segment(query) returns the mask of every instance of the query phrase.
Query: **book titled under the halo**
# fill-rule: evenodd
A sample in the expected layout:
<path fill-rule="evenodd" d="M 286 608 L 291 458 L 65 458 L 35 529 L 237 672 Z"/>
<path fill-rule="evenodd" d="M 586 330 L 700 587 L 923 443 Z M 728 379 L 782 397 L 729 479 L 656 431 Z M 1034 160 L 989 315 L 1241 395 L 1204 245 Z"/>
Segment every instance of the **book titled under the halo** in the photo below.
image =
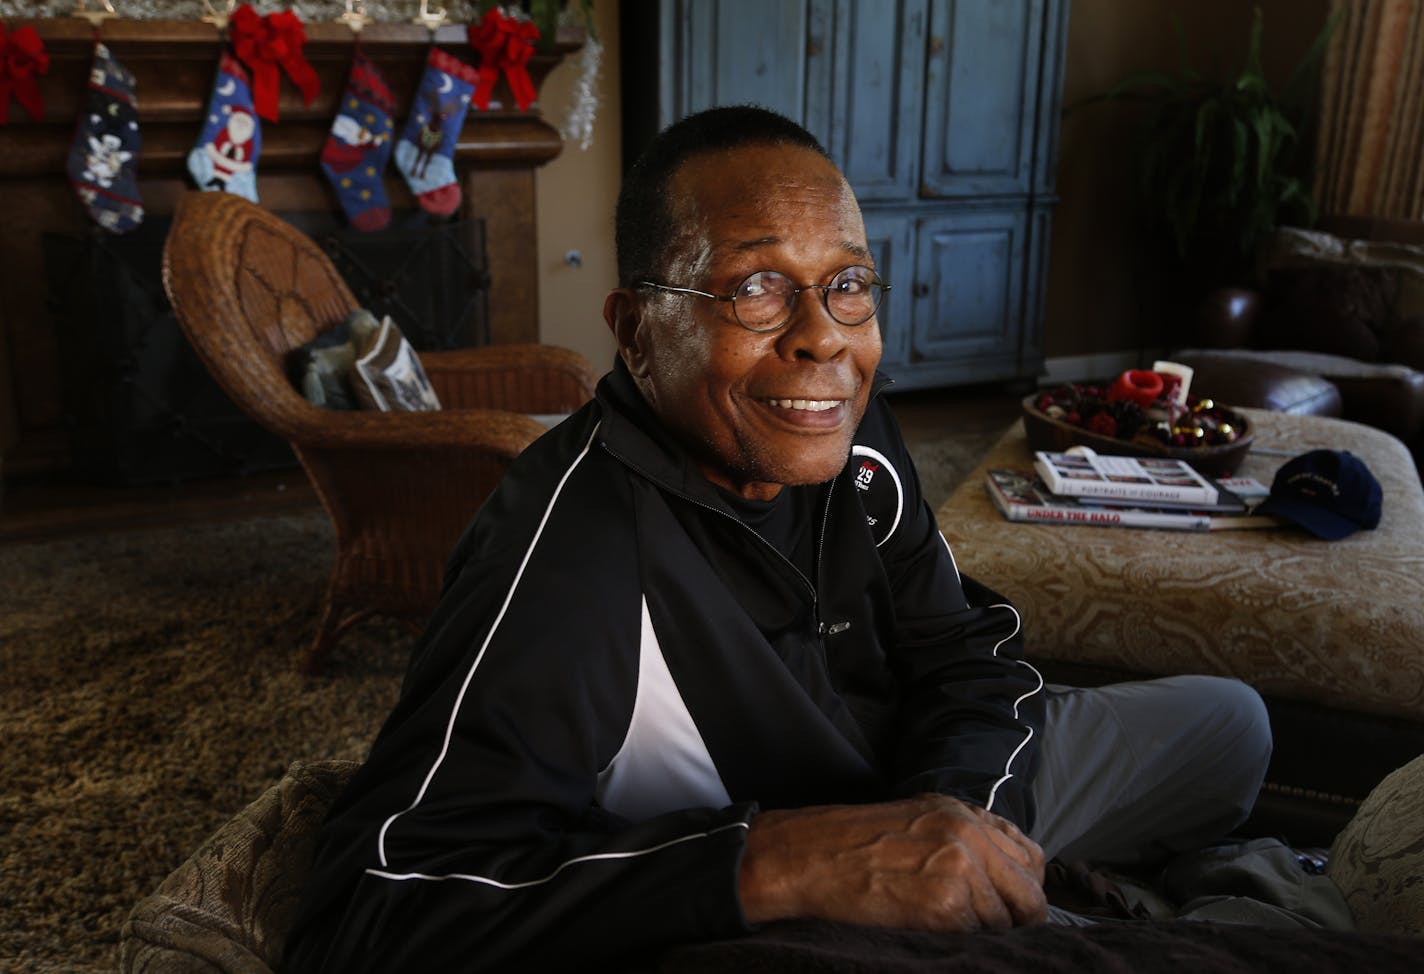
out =
<path fill-rule="evenodd" d="M 1139 458 L 1098 454 L 1086 448 L 1078 448 L 1070 453 L 1036 452 L 1034 467 L 1050 492 L 1060 496 L 1096 498 L 1116 498 L 1152 503 L 1192 504 L 1213 505 L 1218 501 L 1218 490 L 1212 483 L 1183 461 L 1170 458 Z"/>
<path fill-rule="evenodd" d="M 985 481 L 986 490 L 1003 515 L 1012 521 L 1074 525 L 1204 532 L 1237 529 L 1272 527 L 1280 522 L 1273 518 L 1250 514 L 1247 507 L 1242 512 L 1225 514 L 1184 508 L 1128 507 L 1098 505 L 1084 499 L 1056 495 L 1048 490 L 1041 477 L 1027 471 L 995 468 L 988 471 Z"/>

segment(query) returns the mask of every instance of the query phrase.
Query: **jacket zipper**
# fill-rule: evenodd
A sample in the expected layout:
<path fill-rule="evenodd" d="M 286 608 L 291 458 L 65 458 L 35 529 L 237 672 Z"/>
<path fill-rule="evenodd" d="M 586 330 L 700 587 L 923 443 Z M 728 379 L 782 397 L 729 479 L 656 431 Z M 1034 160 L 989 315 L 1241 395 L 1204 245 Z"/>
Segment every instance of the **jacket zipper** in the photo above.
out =
<path fill-rule="evenodd" d="M 823 576 L 824 549 L 827 533 L 830 509 L 836 483 L 839 478 L 838 476 L 829 480 L 822 517 L 820 534 L 816 546 L 816 571 L 818 578 Z M 840 633 L 850 628 L 850 621 L 843 621 L 828 624 L 820 619 L 818 603 L 815 609 L 819 635 L 823 637 Z"/>
<path fill-rule="evenodd" d="M 685 501 L 733 522 L 753 536 L 757 541 L 787 565 L 804 586 L 811 598 L 813 616 L 816 621 L 818 634 L 822 636 L 842 632 L 849 628 L 849 622 L 836 623 L 828 625 L 821 621 L 819 611 L 819 597 L 816 587 L 795 564 L 754 529 L 729 512 L 721 510 L 668 485 L 608 446 L 605 440 L 601 445 L 609 454 L 650 482 Z M 829 520 L 830 503 L 835 481 L 833 477 L 828 488 L 822 519 L 820 535 L 816 547 L 816 567 L 819 575 L 822 561 L 822 553 Z"/>

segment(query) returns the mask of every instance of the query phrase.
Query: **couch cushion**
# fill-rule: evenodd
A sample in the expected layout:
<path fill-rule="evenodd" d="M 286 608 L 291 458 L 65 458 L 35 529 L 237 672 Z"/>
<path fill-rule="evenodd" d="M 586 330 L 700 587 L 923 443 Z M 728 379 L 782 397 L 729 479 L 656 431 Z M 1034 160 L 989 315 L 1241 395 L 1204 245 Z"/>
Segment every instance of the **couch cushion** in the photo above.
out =
<path fill-rule="evenodd" d="M 1266 278 L 1266 312 L 1252 335 L 1255 348 L 1293 348 L 1377 362 L 1390 333 L 1395 317 L 1393 310 L 1398 289 L 1398 271 L 1392 268 L 1321 264 L 1317 266 L 1274 268 Z"/>
<path fill-rule="evenodd" d="M 283 778 L 212 835 L 149 896 L 136 905 L 120 933 L 119 970 L 128 974 L 193 974 L 217 970 L 234 974 L 268 974 L 277 969 L 310 863 L 315 832 L 333 800 L 357 767 L 356 761 L 294 762 Z"/>
<path fill-rule="evenodd" d="M 1332 846 L 1328 874 L 1345 896 L 1358 928 L 1365 931 L 1424 933 L 1424 755 L 1386 777 L 1370 794 Z"/>
<path fill-rule="evenodd" d="M 1354 239 L 1317 230 L 1284 227 L 1275 231 L 1262 255 L 1262 267 L 1267 273 L 1276 268 L 1330 265 L 1339 266 L 1365 266 L 1385 268 L 1398 272 L 1393 316 L 1397 318 L 1424 316 L 1424 245 L 1386 240 Z"/>

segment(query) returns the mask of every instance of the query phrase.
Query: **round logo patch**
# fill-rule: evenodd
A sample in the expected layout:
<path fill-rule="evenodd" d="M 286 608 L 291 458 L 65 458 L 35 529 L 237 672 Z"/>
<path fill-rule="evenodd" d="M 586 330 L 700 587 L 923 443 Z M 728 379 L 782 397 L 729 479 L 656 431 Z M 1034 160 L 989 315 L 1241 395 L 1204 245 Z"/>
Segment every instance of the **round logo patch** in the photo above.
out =
<path fill-rule="evenodd" d="M 904 504 L 903 486 L 898 472 L 884 455 L 869 447 L 857 444 L 852 449 L 845 473 L 850 477 L 863 506 L 871 533 L 877 547 L 888 540 L 900 523 Z"/>

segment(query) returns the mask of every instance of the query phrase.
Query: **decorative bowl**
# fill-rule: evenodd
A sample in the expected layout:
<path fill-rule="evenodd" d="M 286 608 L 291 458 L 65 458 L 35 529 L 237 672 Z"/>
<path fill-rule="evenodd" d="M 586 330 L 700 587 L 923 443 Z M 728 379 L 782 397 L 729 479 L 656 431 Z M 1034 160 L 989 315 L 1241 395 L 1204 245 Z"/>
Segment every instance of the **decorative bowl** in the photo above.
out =
<path fill-rule="evenodd" d="M 1182 460 L 1203 475 L 1216 478 L 1233 476 L 1249 450 L 1255 432 L 1248 419 L 1239 412 L 1235 413 L 1241 433 L 1235 441 L 1228 444 L 1194 447 L 1172 447 L 1141 436 L 1128 441 L 1104 436 L 1050 417 L 1034 406 L 1040 394 L 1032 394 L 1022 401 L 1023 418 L 1029 447 L 1034 451 L 1063 452 L 1074 446 L 1085 446 L 1101 454 L 1140 457 L 1162 457 Z"/>

